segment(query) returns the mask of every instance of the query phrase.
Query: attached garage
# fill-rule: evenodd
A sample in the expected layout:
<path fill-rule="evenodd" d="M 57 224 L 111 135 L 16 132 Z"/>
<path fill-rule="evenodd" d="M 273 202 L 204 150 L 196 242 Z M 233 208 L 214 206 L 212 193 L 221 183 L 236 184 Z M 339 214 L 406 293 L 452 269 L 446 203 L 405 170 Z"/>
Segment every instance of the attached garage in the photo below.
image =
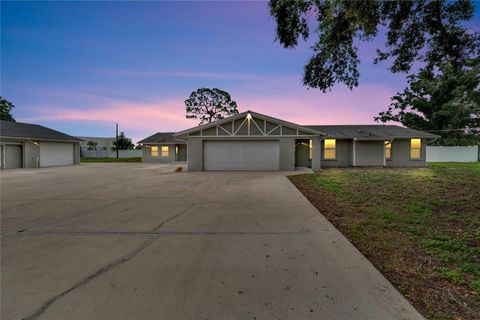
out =
<path fill-rule="evenodd" d="M 204 157 L 204 170 L 208 171 L 221 170 L 265 170 L 263 171 L 279 170 L 279 158 L 280 154 L 278 141 L 261 141 L 257 140 L 247 141 L 240 141 L 236 140 L 230 141 L 212 141 L 206 140 L 203 147 Z"/>
<path fill-rule="evenodd" d="M 45 142 L 40 142 L 40 166 L 43 167 L 51 166 L 68 165 L 74 165 L 74 144 L 72 143 Z"/>
<path fill-rule="evenodd" d="M 320 154 L 320 138 L 322 133 L 296 124 L 250 111 L 246 111 L 228 118 L 175 133 L 174 137 L 178 140 L 187 142 L 187 162 L 189 171 L 294 171 L 297 165 L 296 156 L 296 145 L 301 142 L 306 142 L 305 156 L 313 170 L 320 169 L 320 158 L 316 156 Z"/>

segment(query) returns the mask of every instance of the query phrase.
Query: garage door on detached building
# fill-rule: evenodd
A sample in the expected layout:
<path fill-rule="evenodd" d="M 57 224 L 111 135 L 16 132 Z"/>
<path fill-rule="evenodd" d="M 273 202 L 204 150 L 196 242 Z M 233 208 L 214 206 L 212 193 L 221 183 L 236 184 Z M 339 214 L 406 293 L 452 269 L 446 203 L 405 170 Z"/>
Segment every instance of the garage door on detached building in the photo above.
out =
<path fill-rule="evenodd" d="M 45 142 L 40 142 L 40 167 L 63 165 L 72 165 L 74 162 L 74 148 L 73 143 L 67 143 Z"/>
<path fill-rule="evenodd" d="M 219 170 L 279 170 L 279 141 L 204 141 L 204 170 L 210 171 Z"/>
<path fill-rule="evenodd" d="M 40 125 L 0 120 L 0 150 L 2 154 L 0 165 L 1 169 L 22 168 L 33 168 L 55 166 L 79 164 L 80 160 L 80 149 L 79 142 L 83 140 Z"/>

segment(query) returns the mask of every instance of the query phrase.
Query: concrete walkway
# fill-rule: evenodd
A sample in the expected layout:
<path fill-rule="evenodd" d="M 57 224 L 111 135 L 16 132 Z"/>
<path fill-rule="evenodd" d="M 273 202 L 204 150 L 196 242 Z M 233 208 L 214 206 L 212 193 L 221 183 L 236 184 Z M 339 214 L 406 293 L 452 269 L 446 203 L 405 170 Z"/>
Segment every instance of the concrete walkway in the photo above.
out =
<path fill-rule="evenodd" d="M 128 164 L 90 164 L 72 167 L 10 170 L 1 173 L 2 244 L 1 263 L 1 319 L 10 319 L 296 319 L 423 319 L 416 311 L 391 285 L 295 188 L 282 173 L 173 173 L 174 167 L 166 165 Z"/>

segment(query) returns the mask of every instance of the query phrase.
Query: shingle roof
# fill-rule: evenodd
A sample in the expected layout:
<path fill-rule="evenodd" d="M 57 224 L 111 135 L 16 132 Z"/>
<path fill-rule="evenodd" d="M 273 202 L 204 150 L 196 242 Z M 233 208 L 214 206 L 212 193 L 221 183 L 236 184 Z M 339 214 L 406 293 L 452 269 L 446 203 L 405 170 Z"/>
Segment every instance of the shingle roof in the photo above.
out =
<path fill-rule="evenodd" d="M 1 120 L 0 125 L 0 137 L 9 137 L 29 139 L 36 140 L 46 140 L 69 141 L 83 141 L 77 138 L 52 129 L 39 125 L 23 123 L 6 121 Z"/>
<path fill-rule="evenodd" d="M 382 139 L 405 138 L 422 138 L 431 139 L 440 137 L 437 135 L 408 128 L 392 125 L 306 125 L 306 127 L 322 132 L 326 133 L 328 137 L 335 138 L 346 138 L 353 139 L 351 138 L 364 139 Z"/>
<path fill-rule="evenodd" d="M 159 132 L 142 140 L 137 143 L 146 144 L 159 144 L 163 143 L 168 144 L 186 144 L 184 143 L 186 142 L 175 139 L 173 135 L 175 133 L 173 132 Z"/>

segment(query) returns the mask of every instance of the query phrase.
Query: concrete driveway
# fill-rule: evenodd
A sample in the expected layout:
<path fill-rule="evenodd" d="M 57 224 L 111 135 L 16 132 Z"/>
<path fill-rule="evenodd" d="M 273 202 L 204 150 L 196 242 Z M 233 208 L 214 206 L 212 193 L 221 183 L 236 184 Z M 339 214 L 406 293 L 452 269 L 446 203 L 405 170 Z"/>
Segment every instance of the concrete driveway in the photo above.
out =
<path fill-rule="evenodd" d="M 1 319 L 282 319 L 423 319 L 416 311 L 391 285 L 295 188 L 282 173 L 203 173 L 174 173 L 172 165 L 124 164 L 91 164 L 71 167 L 9 170 L 1 173 L 1 220 L 2 224 L 1 263 Z"/>

